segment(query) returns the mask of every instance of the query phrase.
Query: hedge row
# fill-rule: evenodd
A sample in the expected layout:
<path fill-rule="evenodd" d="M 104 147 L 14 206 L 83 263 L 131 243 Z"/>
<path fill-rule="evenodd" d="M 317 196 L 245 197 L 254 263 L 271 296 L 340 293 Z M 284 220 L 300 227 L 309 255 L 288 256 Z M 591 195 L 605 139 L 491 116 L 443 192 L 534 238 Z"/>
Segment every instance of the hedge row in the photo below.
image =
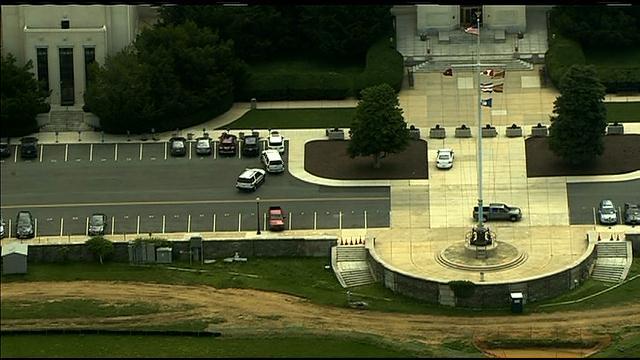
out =
<path fill-rule="evenodd" d="M 403 57 L 391 45 L 388 38 L 384 39 L 374 44 L 367 52 L 365 69 L 362 73 L 352 78 L 346 75 L 337 73 L 320 73 L 294 72 L 286 74 L 274 74 L 264 73 L 252 74 L 243 88 L 237 94 L 237 100 L 246 101 L 255 98 L 260 101 L 299 100 L 343 99 L 352 96 L 358 97 L 361 90 L 367 87 L 384 83 L 388 84 L 398 91 L 400 90 L 404 73 Z"/>
<path fill-rule="evenodd" d="M 582 65 L 586 64 L 586 59 L 581 46 L 578 42 L 558 35 L 553 41 L 550 46 L 546 56 L 546 69 L 552 82 L 557 89 L 562 78 L 570 66 L 574 64 Z M 640 66 L 628 67 L 596 66 L 599 78 L 608 93 L 623 92 L 636 92 L 640 91 Z"/>
<path fill-rule="evenodd" d="M 640 92 L 640 67 L 621 67 L 617 68 L 611 67 L 597 67 L 598 76 L 605 87 L 607 93 L 624 92 Z"/>

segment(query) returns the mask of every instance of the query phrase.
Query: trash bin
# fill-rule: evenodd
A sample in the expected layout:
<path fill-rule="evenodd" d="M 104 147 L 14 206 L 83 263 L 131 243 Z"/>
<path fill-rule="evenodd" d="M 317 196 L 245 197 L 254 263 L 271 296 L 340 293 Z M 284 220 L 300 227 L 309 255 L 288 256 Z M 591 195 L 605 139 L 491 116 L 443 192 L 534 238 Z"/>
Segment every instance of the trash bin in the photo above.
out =
<path fill-rule="evenodd" d="M 257 102 L 256 98 L 251 98 L 251 103 L 250 108 L 253 109 L 257 109 Z"/>
<path fill-rule="evenodd" d="M 515 293 L 510 293 L 511 303 L 511 312 L 514 313 L 522 313 L 523 311 L 523 294 L 520 292 L 513 292 Z"/>

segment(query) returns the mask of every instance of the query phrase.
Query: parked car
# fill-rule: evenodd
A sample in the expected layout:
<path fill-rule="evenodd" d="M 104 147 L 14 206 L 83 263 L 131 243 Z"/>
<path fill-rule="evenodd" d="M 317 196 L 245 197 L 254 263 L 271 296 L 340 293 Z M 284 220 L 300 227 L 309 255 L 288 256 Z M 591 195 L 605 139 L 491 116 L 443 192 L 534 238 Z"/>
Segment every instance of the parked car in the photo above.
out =
<path fill-rule="evenodd" d="M 600 223 L 607 225 L 613 224 L 617 224 L 618 218 L 616 208 L 611 200 L 605 199 L 600 202 L 598 210 L 599 218 Z"/>
<path fill-rule="evenodd" d="M 483 205 L 483 221 L 496 220 L 504 220 L 517 221 L 522 218 L 522 212 L 520 208 L 513 206 L 509 206 L 505 204 L 501 203 L 492 203 L 488 205 Z M 478 206 L 475 206 L 473 210 L 473 216 L 474 220 L 478 220 Z"/>
<path fill-rule="evenodd" d="M 11 156 L 11 154 L 10 147 L 8 143 L 0 143 L 0 158 L 6 158 L 10 156 Z"/>
<path fill-rule="evenodd" d="M 236 183 L 236 187 L 240 190 L 244 190 L 255 191 L 265 180 L 265 176 L 266 172 L 262 169 L 252 168 L 247 168 L 239 175 Z"/>
<path fill-rule="evenodd" d="M 28 159 L 37 158 L 38 155 L 37 144 L 38 139 L 34 137 L 23 137 L 21 141 L 20 151 L 22 159 Z"/>
<path fill-rule="evenodd" d="M 624 208 L 624 223 L 628 225 L 639 225 L 640 223 L 640 206 L 637 204 L 625 203 Z"/>
<path fill-rule="evenodd" d="M 196 147 L 196 154 L 205 156 L 207 155 L 211 155 L 212 153 L 212 148 L 210 139 L 205 137 L 199 137 L 201 138 L 197 138 Z"/>
<path fill-rule="evenodd" d="M 237 148 L 237 138 L 235 135 L 227 133 L 228 132 L 223 132 L 219 138 L 219 142 L 218 153 L 221 155 L 230 155 L 232 156 L 236 154 Z"/>
<path fill-rule="evenodd" d="M 5 229 L 6 223 L 5 225 L 4 217 L 3 219 L 0 215 L 0 239 L 4 238 L 6 236 Z"/>
<path fill-rule="evenodd" d="M 443 148 L 445 149 L 441 149 L 437 150 L 436 165 L 437 168 L 442 169 L 450 169 L 453 165 L 454 157 L 454 153 L 452 149 L 448 148 Z"/>
<path fill-rule="evenodd" d="M 277 150 L 279 153 L 283 153 L 285 151 L 284 142 L 284 138 L 280 135 L 278 131 L 272 131 L 268 138 L 268 148 L 271 149 Z"/>
<path fill-rule="evenodd" d="M 33 238 L 35 235 L 34 224 L 34 220 L 32 215 L 30 211 L 21 211 L 17 214 L 16 223 L 16 238 L 19 239 Z"/>
<path fill-rule="evenodd" d="M 258 156 L 260 153 L 260 148 L 259 137 L 256 135 L 247 135 L 243 137 L 242 154 L 245 156 Z"/>
<path fill-rule="evenodd" d="M 173 137 L 169 139 L 169 143 L 170 151 L 171 156 L 185 156 L 187 151 L 186 149 L 187 143 L 185 138 L 183 137 Z"/>
<path fill-rule="evenodd" d="M 266 171 L 270 173 L 282 173 L 285 169 L 284 162 L 278 151 L 273 149 L 269 149 L 262 152 L 260 159 L 264 166 Z"/>
<path fill-rule="evenodd" d="M 283 231 L 285 228 L 285 220 L 286 216 L 284 216 L 284 212 L 280 206 L 270 206 L 268 210 L 268 221 L 269 231 Z"/>
<path fill-rule="evenodd" d="M 91 216 L 89 220 L 88 235 L 91 236 L 100 235 L 104 235 L 107 223 L 107 218 L 105 214 L 100 213 L 96 213 Z"/>

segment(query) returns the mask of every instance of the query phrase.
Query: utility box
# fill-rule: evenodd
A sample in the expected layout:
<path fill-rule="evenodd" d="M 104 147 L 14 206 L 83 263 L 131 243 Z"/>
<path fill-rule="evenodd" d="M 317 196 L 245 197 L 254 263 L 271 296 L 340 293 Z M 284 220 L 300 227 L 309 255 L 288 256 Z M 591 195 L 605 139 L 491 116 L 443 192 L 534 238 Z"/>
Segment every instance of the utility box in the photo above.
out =
<path fill-rule="evenodd" d="M 156 249 L 156 262 L 159 263 L 172 263 L 172 248 L 170 247 L 161 247 Z"/>
<path fill-rule="evenodd" d="M 514 293 L 510 293 L 511 305 L 511 312 L 514 313 L 522 313 L 523 311 L 523 300 L 524 302 L 523 294 L 520 292 L 512 292 Z"/>

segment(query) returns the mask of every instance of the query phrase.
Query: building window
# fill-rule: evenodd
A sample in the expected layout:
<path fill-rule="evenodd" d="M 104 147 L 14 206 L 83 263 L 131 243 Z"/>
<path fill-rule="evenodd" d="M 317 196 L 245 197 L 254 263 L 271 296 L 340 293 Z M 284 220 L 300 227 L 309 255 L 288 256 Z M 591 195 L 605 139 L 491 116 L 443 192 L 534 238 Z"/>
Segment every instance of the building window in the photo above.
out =
<path fill-rule="evenodd" d="M 37 48 L 37 69 L 38 81 L 41 87 L 41 89 L 48 92 L 50 88 L 49 87 L 48 59 L 48 48 Z"/>
<path fill-rule="evenodd" d="M 70 25 L 70 24 L 69 20 L 62 20 L 61 23 L 61 28 L 64 29 L 69 29 Z"/>
<path fill-rule="evenodd" d="M 91 79 L 91 75 L 89 69 L 90 69 L 90 65 L 94 63 L 95 61 L 95 48 L 93 47 L 88 47 L 84 49 L 85 71 L 85 89 L 89 88 L 89 84 Z"/>
<path fill-rule="evenodd" d="M 59 48 L 60 74 L 60 80 L 61 102 L 61 106 L 73 106 L 74 102 L 74 76 L 73 53 L 73 48 Z"/>

